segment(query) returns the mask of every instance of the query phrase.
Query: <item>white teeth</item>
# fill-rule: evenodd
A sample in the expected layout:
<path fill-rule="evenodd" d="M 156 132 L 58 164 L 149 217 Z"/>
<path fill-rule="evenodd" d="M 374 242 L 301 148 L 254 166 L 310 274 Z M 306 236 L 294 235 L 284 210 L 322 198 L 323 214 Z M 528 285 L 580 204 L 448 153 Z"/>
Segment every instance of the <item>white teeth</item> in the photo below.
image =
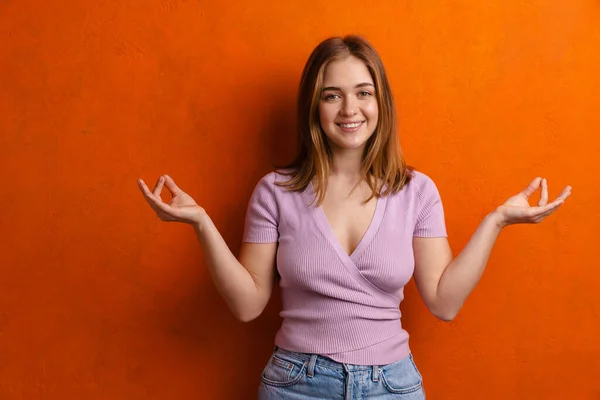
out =
<path fill-rule="evenodd" d="M 345 124 L 340 124 L 341 127 L 346 128 L 355 128 L 361 125 L 363 123 L 361 122 L 357 122 L 359 123 Z"/>

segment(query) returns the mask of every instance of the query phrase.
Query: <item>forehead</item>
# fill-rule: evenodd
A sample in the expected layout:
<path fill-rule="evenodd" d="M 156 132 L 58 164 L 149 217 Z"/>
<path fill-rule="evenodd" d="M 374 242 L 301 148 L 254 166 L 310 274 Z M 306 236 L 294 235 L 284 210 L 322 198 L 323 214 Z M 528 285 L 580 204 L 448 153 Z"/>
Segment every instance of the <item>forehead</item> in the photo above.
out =
<path fill-rule="evenodd" d="M 367 67 L 363 61 L 353 56 L 349 56 L 342 59 L 333 61 L 325 67 L 323 83 L 325 87 L 330 86 L 343 87 L 347 86 L 352 87 L 357 84 L 364 83 L 373 83 L 372 77 Z"/>

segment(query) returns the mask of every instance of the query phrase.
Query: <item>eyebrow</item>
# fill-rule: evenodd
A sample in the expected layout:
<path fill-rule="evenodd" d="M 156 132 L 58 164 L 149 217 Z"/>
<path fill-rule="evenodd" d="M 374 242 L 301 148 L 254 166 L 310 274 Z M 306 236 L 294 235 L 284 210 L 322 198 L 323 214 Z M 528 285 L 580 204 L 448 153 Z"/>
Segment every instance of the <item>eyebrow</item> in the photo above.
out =
<path fill-rule="evenodd" d="M 373 87 L 375 86 L 371 83 L 367 82 L 363 82 L 355 86 L 355 88 L 359 88 L 369 86 Z M 337 91 L 342 90 L 338 87 L 329 86 L 322 89 L 322 91 Z"/>

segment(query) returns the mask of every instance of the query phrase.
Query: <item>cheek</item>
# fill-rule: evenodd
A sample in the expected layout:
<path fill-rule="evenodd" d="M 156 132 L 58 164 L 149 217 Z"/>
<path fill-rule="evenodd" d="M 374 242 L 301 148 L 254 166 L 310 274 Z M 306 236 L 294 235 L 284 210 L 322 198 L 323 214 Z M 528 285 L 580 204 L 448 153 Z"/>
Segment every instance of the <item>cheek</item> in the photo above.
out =
<path fill-rule="evenodd" d="M 335 115 L 335 111 L 332 107 L 327 105 L 328 104 L 321 103 L 319 106 L 319 118 L 322 125 L 325 124 L 329 123 L 334 120 Z"/>
<path fill-rule="evenodd" d="M 372 120 L 377 121 L 378 117 L 378 106 L 376 101 L 373 101 L 366 105 L 363 112 L 364 112 L 365 116 Z"/>

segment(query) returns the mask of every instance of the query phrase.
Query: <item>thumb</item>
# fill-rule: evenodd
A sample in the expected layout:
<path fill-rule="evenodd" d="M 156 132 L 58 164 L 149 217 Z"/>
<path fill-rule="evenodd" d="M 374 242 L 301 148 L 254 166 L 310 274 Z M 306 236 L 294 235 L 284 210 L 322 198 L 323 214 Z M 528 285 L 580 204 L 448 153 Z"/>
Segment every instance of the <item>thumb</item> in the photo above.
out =
<path fill-rule="evenodd" d="M 165 185 L 167 188 L 172 194 L 174 196 L 175 196 L 183 191 L 178 187 L 174 181 L 169 175 L 165 174 L 166 175 L 163 175 L 165 181 Z"/>
<path fill-rule="evenodd" d="M 543 178 L 537 177 L 521 192 L 527 199 L 528 199 L 537 191 L 540 186 L 542 179 Z"/>

